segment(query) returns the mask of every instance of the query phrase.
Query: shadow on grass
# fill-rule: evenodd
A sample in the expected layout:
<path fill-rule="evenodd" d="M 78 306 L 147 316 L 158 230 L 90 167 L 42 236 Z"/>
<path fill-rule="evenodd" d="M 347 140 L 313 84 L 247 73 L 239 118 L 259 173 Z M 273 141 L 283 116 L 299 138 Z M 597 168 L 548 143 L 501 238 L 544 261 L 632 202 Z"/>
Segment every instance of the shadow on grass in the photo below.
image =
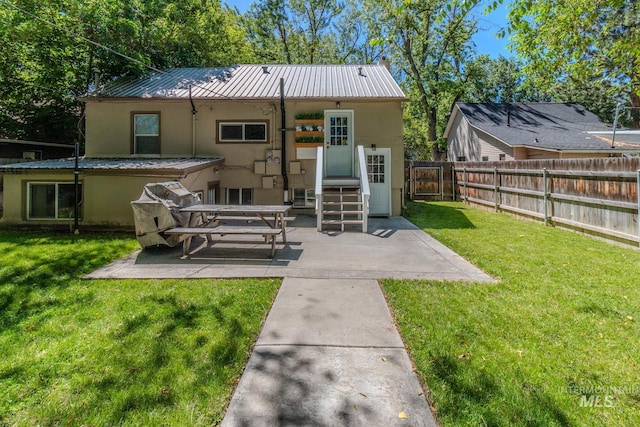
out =
<path fill-rule="evenodd" d="M 241 367 L 248 354 L 252 333 L 237 317 L 237 304 L 231 296 L 211 301 L 184 301 L 173 295 L 154 295 L 143 298 L 141 302 L 145 309 L 123 323 L 119 329 L 113 332 L 111 341 L 115 344 L 111 357 L 105 356 L 99 365 L 109 367 L 86 384 L 84 394 L 93 398 L 87 403 L 90 407 L 108 399 L 111 403 L 103 415 L 102 421 L 115 425 L 129 418 L 134 419 L 143 413 L 160 413 L 176 405 L 183 405 L 187 402 L 210 402 L 217 389 L 228 387 Z M 215 408 L 207 406 L 192 408 L 196 412 L 214 418 L 224 407 Z M 215 335 L 210 332 L 211 325 L 215 325 Z M 208 419 L 206 424 L 213 424 L 216 419 Z"/>
<path fill-rule="evenodd" d="M 41 295 L 42 291 L 65 289 L 76 279 L 126 253 L 127 249 L 123 239 L 108 236 L 86 237 L 68 236 L 62 235 L 38 236 L 33 233 L 14 233 L 0 232 L 0 327 L 10 328 L 36 312 L 41 312 L 52 306 L 63 304 L 58 298 L 52 297 L 45 298 Z M 81 301 L 75 301 L 64 301 L 70 305 Z M 90 298 L 85 294 L 82 298 Z"/>
<path fill-rule="evenodd" d="M 471 229 L 475 228 L 474 224 L 467 218 L 463 208 L 458 205 L 454 206 L 448 204 L 408 201 L 404 216 L 421 229 Z"/>
<path fill-rule="evenodd" d="M 441 385 L 444 391 L 436 394 L 446 394 L 441 403 L 437 403 L 439 416 L 448 419 L 454 424 L 463 420 L 460 414 L 468 413 L 479 414 L 485 425 L 505 425 L 506 421 L 515 425 L 540 426 L 556 425 L 563 426 L 570 426 L 574 425 L 554 400 L 544 392 L 542 388 L 534 385 L 523 384 L 521 390 L 506 389 L 517 385 L 499 383 L 496 378 L 484 371 L 465 366 L 468 361 L 449 355 L 442 355 L 434 358 L 431 363 L 430 369 Z"/>

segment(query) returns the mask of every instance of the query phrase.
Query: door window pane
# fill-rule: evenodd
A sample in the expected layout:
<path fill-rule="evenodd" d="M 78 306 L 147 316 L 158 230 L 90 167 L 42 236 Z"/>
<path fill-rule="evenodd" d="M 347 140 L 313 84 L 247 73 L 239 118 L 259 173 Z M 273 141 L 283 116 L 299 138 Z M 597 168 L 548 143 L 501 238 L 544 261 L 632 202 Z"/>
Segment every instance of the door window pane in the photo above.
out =
<path fill-rule="evenodd" d="M 367 164 L 368 178 L 370 183 L 385 183 L 385 178 L 384 155 L 367 155 Z"/>

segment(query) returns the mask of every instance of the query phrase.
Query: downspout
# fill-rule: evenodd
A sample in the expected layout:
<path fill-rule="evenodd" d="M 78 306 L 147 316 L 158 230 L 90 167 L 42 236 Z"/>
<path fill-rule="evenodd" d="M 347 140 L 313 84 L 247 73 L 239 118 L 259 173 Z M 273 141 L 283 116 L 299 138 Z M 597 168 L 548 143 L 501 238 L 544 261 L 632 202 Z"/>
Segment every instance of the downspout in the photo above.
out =
<path fill-rule="evenodd" d="M 196 119 L 197 111 L 192 98 L 192 85 L 189 85 L 189 100 L 191 104 L 192 108 L 192 112 L 191 110 L 192 116 L 192 157 L 196 157 Z"/>
<path fill-rule="evenodd" d="M 76 142 L 74 148 L 74 188 L 75 192 L 74 199 L 74 234 L 79 235 L 79 206 L 80 202 L 79 181 L 79 172 L 80 174 L 79 165 L 79 142 Z"/>
<path fill-rule="evenodd" d="M 289 202 L 289 192 L 288 178 L 286 170 L 287 161 L 286 160 L 286 113 L 285 109 L 284 88 L 284 80 L 282 77 L 280 80 L 280 97 L 281 119 L 281 138 L 282 142 L 281 153 L 281 172 L 283 177 L 284 185 L 284 202 L 287 203 Z"/>

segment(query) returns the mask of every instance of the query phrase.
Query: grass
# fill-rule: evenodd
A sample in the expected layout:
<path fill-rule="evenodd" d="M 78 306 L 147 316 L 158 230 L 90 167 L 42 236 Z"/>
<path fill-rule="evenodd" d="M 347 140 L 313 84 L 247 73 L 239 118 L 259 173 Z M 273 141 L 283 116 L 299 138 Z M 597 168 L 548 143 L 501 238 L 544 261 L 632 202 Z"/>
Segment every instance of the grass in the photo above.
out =
<path fill-rule="evenodd" d="M 406 215 L 411 221 L 498 280 L 496 284 L 393 280 L 384 281 L 383 286 L 418 371 L 427 385 L 440 423 L 444 426 L 482 425 L 501 426 L 524 425 L 531 426 L 640 425 L 640 311 L 640 252 L 570 232 L 454 203 L 410 203 Z"/>
<path fill-rule="evenodd" d="M 278 280 L 82 280 L 83 275 L 134 250 L 138 243 L 129 237 L 105 236 L 80 237 L 0 232 L 0 391 L 0 425 L 30 426 L 35 425 L 211 425 L 219 423 L 279 285 Z"/>

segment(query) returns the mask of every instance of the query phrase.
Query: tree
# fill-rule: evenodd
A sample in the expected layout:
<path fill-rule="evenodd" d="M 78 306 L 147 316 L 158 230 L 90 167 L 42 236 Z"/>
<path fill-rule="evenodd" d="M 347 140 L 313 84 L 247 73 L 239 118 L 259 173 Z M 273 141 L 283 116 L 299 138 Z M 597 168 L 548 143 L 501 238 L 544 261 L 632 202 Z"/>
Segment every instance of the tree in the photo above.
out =
<path fill-rule="evenodd" d="M 446 124 L 446 117 L 452 105 L 463 96 L 467 82 L 475 77 L 476 68 L 467 66 L 472 58 L 473 48 L 471 37 L 476 30 L 476 20 L 472 17 L 473 5 L 463 0 L 407 0 L 400 2 L 392 0 L 378 1 L 370 0 L 369 9 L 378 19 L 380 37 L 378 41 L 387 45 L 394 63 L 401 69 L 412 101 L 417 105 L 412 114 L 411 122 L 426 123 L 424 141 L 429 147 L 432 159 L 442 158 L 446 142 L 441 138 Z M 422 127 L 409 124 L 405 127 L 416 130 Z"/>
<path fill-rule="evenodd" d="M 0 54 L 5 60 L 0 67 L 0 137 L 56 142 L 72 142 L 81 139 L 81 121 L 84 105 L 76 99 L 92 89 L 94 69 L 99 71 L 104 82 L 120 76 L 138 76 L 148 71 L 147 66 L 156 68 L 202 66 L 224 66 L 251 59 L 244 31 L 237 22 L 238 18 L 234 11 L 221 7 L 218 0 L 158 0 L 154 1 L 136 0 L 43 0 L 36 2 L 29 0 L 0 3 Z"/>
<path fill-rule="evenodd" d="M 339 62 L 334 34 L 331 27 L 332 20 L 340 14 L 342 5 L 335 0 L 266 0 L 260 3 L 254 3 L 250 8 L 243 19 L 243 23 L 249 36 L 249 40 L 255 51 L 256 56 L 260 62 L 269 63 L 306 64 L 325 63 L 334 63 Z"/>
<path fill-rule="evenodd" d="M 570 80 L 586 84 L 593 82 L 609 82 L 612 90 L 607 96 L 612 97 L 622 89 L 632 106 L 640 108 L 640 8 L 636 0 L 574 0 L 562 2 L 551 0 L 514 0 L 509 14 L 511 38 L 518 54 L 526 61 L 524 71 L 531 80 L 542 86 L 551 87 L 559 80 Z M 637 116 L 634 125 L 640 126 Z"/>
<path fill-rule="evenodd" d="M 494 103 L 537 101 L 545 96 L 530 85 L 525 85 L 525 81 L 521 71 L 522 67 L 521 62 L 514 58 L 507 58 L 501 55 L 494 60 L 487 55 L 479 55 L 467 66 L 475 68 L 474 79 L 470 81 L 462 100 L 466 102 L 496 102 Z"/>

